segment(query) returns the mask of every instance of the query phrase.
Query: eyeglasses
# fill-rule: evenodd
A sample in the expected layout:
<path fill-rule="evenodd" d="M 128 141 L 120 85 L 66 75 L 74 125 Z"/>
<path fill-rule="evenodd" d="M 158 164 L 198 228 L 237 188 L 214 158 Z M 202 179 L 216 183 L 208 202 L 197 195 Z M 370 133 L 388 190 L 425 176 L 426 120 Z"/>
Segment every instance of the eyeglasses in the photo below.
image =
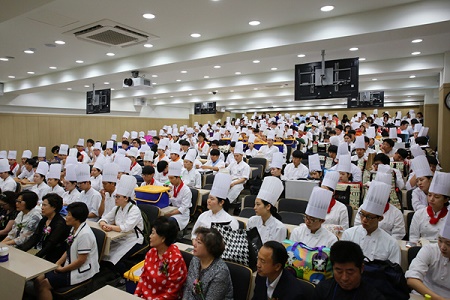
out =
<path fill-rule="evenodd" d="M 316 223 L 314 222 L 319 221 L 319 219 L 308 216 L 305 215 L 304 217 L 305 221 L 311 222 L 312 223 Z"/>
<path fill-rule="evenodd" d="M 369 221 L 380 218 L 377 216 L 373 216 L 365 214 L 360 211 L 357 213 L 360 215 L 361 219 L 365 218 Z"/>

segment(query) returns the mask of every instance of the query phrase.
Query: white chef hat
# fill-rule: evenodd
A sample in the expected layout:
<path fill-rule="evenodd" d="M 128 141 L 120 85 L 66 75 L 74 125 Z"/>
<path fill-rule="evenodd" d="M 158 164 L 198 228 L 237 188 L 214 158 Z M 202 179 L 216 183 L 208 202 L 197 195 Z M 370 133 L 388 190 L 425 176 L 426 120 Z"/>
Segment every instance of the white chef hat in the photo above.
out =
<path fill-rule="evenodd" d="M 165 139 L 164 139 L 160 140 L 160 141 L 157 148 L 159 150 L 165 150 L 167 145 L 167 143 Z"/>
<path fill-rule="evenodd" d="M 145 144 L 141 146 L 138 151 L 140 154 L 144 153 L 149 150 L 150 150 L 150 146 L 149 148 L 148 144 Z"/>
<path fill-rule="evenodd" d="M 104 158 L 102 157 L 100 158 L 98 158 L 93 166 L 93 168 L 95 168 L 101 171 L 103 170 L 104 166 L 104 165 L 106 162 Z"/>
<path fill-rule="evenodd" d="M 157 131 L 155 130 L 150 130 L 146 133 L 151 136 L 152 136 L 152 137 L 157 135 Z"/>
<path fill-rule="evenodd" d="M 38 149 L 38 157 L 46 157 L 46 147 L 41 147 L 41 145 Z"/>
<path fill-rule="evenodd" d="M 66 171 L 65 176 L 65 180 L 72 182 L 77 182 L 76 167 L 78 166 L 75 164 L 68 164 L 66 163 L 65 167 Z"/>
<path fill-rule="evenodd" d="M 128 131 L 124 131 L 123 136 L 121 137 L 128 139 L 130 137 L 130 133 Z"/>
<path fill-rule="evenodd" d="M 77 142 L 76 146 L 84 146 L 84 139 L 83 138 L 79 138 Z"/>
<path fill-rule="evenodd" d="M 112 134 L 110 140 L 115 141 L 117 140 L 117 134 Z"/>
<path fill-rule="evenodd" d="M 337 167 L 337 171 L 351 173 L 351 156 L 348 154 L 344 155 L 340 155 L 339 157 L 339 161 Z"/>
<path fill-rule="evenodd" d="M 389 185 L 392 185 L 392 173 L 390 165 L 384 165 L 380 164 L 379 166 L 378 164 L 378 169 L 374 180 L 385 183 Z"/>
<path fill-rule="evenodd" d="M 419 133 L 423 125 L 421 123 L 417 123 L 414 125 L 414 129 L 413 132 L 415 133 Z"/>
<path fill-rule="evenodd" d="M 118 149 L 115 156 L 115 160 L 120 157 L 125 157 L 126 154 L 126 150 L 125 150 L 121 148 L 119 149 Z"/>
<path fill-rule="evenodd" d="M 422 127 L 419 132 L 418 134 L 419 138 L 421 136 L 427 136 L 429 129 L 428 127 Z"/>
<path fill-rule="evenodd" d="M 78 164 L 76 167 L 75 172 L 76 170 L 76 181 L 79 182 L 85 182 L 90 181 L 90 166 L 87 164 Z"/>
<path fill-rule="evenodd" d="M 172 133 L 173 136 L 178 136 L 179 134 L 178 128 L 173 128 Z"/>
<path fill-rule="evenodd" d="M 30 159 L 32 156 L 32 152 L 29 150 L 24 150 L 22 156 L 22 158 L 25 158 Z"/>
<path fill-rule="evenodd" d="M 355 142 L 355 149 L 364 149 L 366 148 L 365 143 L 365 141 L 364 136 L 360 135 L 362 136 L 357 136 Z"/>
<path fill-rule="evenodd" d="M 186 133 L 189 134 L 193 134 L 194 132 L 193 128 L 189 127 L 188 126 Z"/>
<path fill-rule="evenodd" d="M 119 166 L 119 172 L 126 173 L 130 173 L 131 163 L 132 163 L 130 159 L 127 157 L 121 157 L 123 156 L 119 157 L 118 158 L 116 162 Z"/>
<path fill-rule="evenodd" d="M 411 153 L 414 158 L 421 156 L 425 156 L 425 152 L 424 151 L 419 145 L 415 144 L 416 145 L 412 145 L 410 148 Z"/>
<path fill-rule="evenodd" d="M 450 173 L 435 171 L 434 176 L 431 183 L 429 188 L 429 192 L 439 194 L 450 197 Z"/>
<path fill-rule="evenodd" d="M 61 164 L 51 164 L 49 168 L 49 170 L 47 174 L 47 179 L 51 179 L 49 178 L 56 179 L 60 179 L 61 175 Z"/>
<path fill-rule="evenodd" d="M 330 144 L 332 145 L 339 146 L 340 142 L 340 138 L 337 136 L 331 136 L 329 140 L 330 140 Z"/>
<path fill-rule="evenodd" d="M 213 184 L 210 193 L 213 196 L 218 197 L 216 198 L 226 199 L 229 191 L 231 182 L 232 182 L 232 176 L 226 173 L 221 173 L 219 172 L 215 175 Z"/>
<path fill-rule="evenodd" d="M 49 168 L 49 166 L 47 162 L 41 162 L 43 161 L 39 162 L 38 167 L 37 165 L 36 173 L 40 174 L 44 176 L 46 176 L 48 172 Z"/>
<path fill-rule="evenodd" d="M 134 189 L 136 186 L 137 181 L 135 177 L 130 175 L 122 175 L 119 182 L 118 183 L 116 189 L 116 194 L 121 195 L 127 197 L 132 197 L 133 193 L 134 193 Z"/>
<path fill-rule="evenodd" d="M 134 139 L 138 138 L 138 132 L 134 131 L 131 131 L 131 139 Z"/>
<path fill-rule="evenodd" d="M 271 139 L 274 140 L 275 138 L 275 132 L 271 130 L 271 132 L 270 130 L 267 134 L 267 139 Z"/>
<path fill-rule="evenodd" d="M 139 137 L 144 137 L 145 135 L 144 131 L 140 131 L 139 133 Z"/>
<path fill-rule="evenodd" d="M 293 133 L 293 129 L 291 128 L 287 130 L 286 134 L 287 136 L 291 136 L 295 133 Z"/>
<path fill-rule="evenodd" d="M 358 122 L 354 122 L 351 124 L 351 128 L 354 130 L 360 129 L 359 128 L 361 124 Z"/>
<path fill-rule="evenodd" d="M 239 154 L 244 155 L 243 146 L 243 142 L 236 142 L 235 148 L 234 150 L 234 154 Z"/>
<path fill-rule="evenodd" d="M 274 207 L 284 189 L 284 187 L 282 181 L 276 177 L 272 176 L 266 176 L 263 181 L 260 189 L 258 193 L 257 198 L 268 202 L 273 205 Z"/>
<path fill-rule="evenodd" d="M 327 214 L 328 207 L 329 207 L 333 192 L 323 189 L 319 187 L 314 187 L 310 196 L 305 213 L 307 215 L 316 218 L 324 220 Z"/>
<path fill-rule="evenodd" d="M 102 150 L 102 146 L 101 142 L 95 142 L 93 149 L 96 150 Z"/>
<path fill-rule="evenodd" d="M 6 150 L 2 150 L 1 152 L 0 150 L 0 159 L 7 159 L 8 154 Z"/>
<path fill-rule="evenodd" d="M 69 156 L 77 158 L 78 150 L 75 148 L 70 148 L 69 151 Z"/>
<path fill-rule="evenodd" d="M 112 140 L 110 140 L 106 142 L 106 148 L 113 149 L 114 145 L 114 141 Z"/>
<path fill-rule="evenodd" d="M 360 208 L 370 213 L 374 214 L 378 216 L 383 216 L 385 207 L 390 195 L 391 190 L 391 186 L 383 182 L 376 181 L 372 181 L 370 185 L 369 189 L 364 199 L 364 203 Z"/>
<path fill-rule="evenodd" d="M 71 164 L 75 165 L 79 163 L 76 157 L 70 156 L 69 155 L 66 159 L 65 166 L 67 166 Z M 74 181 L 76 181 L 75 179 Z"/>
<path fill-rule="evenodd" d="M 181 174 L 182 167 L 183 167 L 181 162 L 179 161 L 175 162 L 171 162 L 169 163 L 168 176 L 180 176 Z"/>
<path fill-rule="evenodd" d="M 154 158 L 154 152 L 152 150 L 148 150 L 146 151 L 145 152 L 144 157 L 144 161 L 149 161 L 153 162 Z"/>
<path fill-rule="evenodd" d="M 17 157 L 17 151 L 15 150 L 9 150 L 7 157 L 9 159 L 16 159 Z"/>
<path fill-rule="evenodd" d="M 102 181 L 107 182 L 112 182 L 116 183 L 119 170 L 119 166 L 115 163 L 108 163 L 104 165 L 102 175 Z"/>
<path fill-rule="evenodd" d="M 345 155 L 350 155 L 349 149 L 349 145 L 346 143 L 344 142 L 339 144 L 337 152 L 337 158 L 340 159 L 340 156 Z"/>
<path fill-rule="evenodd" d="M 440 236 L 447 239 L 450 239 L 450 220 L 449 215 L 448 213 L 445 219 L 444 225 L 442 227 L 440 231 Z"/>
<path fill-rule="evenodd" d="M 60 147 L 58 154 L 63 155 L 68 155 L 68 151 L 69 147 L 67 144 L 61 144 Z"/>
<path fill-rule="evenodd" d="M 336 186 L 339 180 L 339 172 L 335 171 L 327 171 L 325 174 L 324 178 L 321 185 L 324 186 L 325 186 L 333 190 L 336 190 Z"/>
<path fill-rule="evenodd" d="M 308 158 L 308 164 L 309 170 L 310 172 L 317 171 L 322 171 L 321 165 L 320 163 L 320 159 L 318 154 L 313 154 L 315 155 L 309 155 Z"/>
<path fill-rule="evenodd" d="M 175 154 L 180 155 L 180 144 L 178 143 L 172 143 L 170 148 L 170 152 L 171 154 Z"/>
<path fill-rule="evenodd" d="M 7 159 L 2 159 L 4 158 L 0 159 L 0 173 L 7 172 L 11 171 L 10 170 L 10 168 L 9 163 Z"/>
<path fill-rule="evenodd" d="M 397 137 L 397 128 L 395 127 L 391 127 L 389 130 L 389 138 L 392 139 L 396 139 Z"/>
<path fill-rule="evenodd" d="M 369 138 L 375 138 L 376 134 L 375 129 L 375 127 L 368 127 L 366 130 L 366 136 Z"/>
<path fill-rule="evenodd" d="M 281 152 L 274 152 L 272 156 L 272 160 L 270 166 L 270 168 L 275 168 L 282 169 L 283 165 L 285 161 L 283 157 L 283 153 Z"/>
<path fill-rule="evenodd" d="M 427 159 L 425 155 L 421 155 L 416 157 L 411 161 L 411 167 L 415 174 L 416 178 L 418 178 L 428 176 L 433 176 L 433 174 L 430 168 L 430 166 Z"/>
<path fill-rule="evenodd" d="M 254 134 L 250 134 L 252 135 L 249 135 L 248 142 L 249 143 L 255 143 L 256 136 Z"/>
<path fill-rule="evenodd" d="M 197 150 L 193 149 L 189 149 L 186 155 L 185 156 L 184 160 L 185 160 L 189 161 L 193 163 L 195 160 L 197 156 Z"/>
<path fill-rule="evenodd" d="M 134 147 L 132 147 L 126 151 L 126 155 L 129 156 L 131 156 L 135 158 L 139 155 L 138 152 L 138 148 Z"/>

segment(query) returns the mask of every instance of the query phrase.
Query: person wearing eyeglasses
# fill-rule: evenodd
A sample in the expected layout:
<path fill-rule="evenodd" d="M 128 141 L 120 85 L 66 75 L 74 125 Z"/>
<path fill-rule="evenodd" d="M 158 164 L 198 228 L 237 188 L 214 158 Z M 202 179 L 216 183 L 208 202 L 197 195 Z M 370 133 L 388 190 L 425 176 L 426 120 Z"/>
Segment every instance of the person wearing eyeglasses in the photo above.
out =
<path fill-rule="evenodd" d="M 9 191 L 5 191 L 7 192 L 0 193 L 0 240 L 2 240 L 6 237 L 13 227 L 14 221 L 17 216 L 18 212 L 16 209 L 16 193 Z"/>
<path fill-rule="evenodd" d="M 360 245 L 365 256 L 372 260 L 376 259 L 381 260 L 388 260 L 392 262 L 400 264 L 401 256 L 400 248 L 395 238 L 390 235 L 379 227 L 379 222 L 383 221 L 383 213 L 390 194 L 390 187 L 388 184 L 374 180 L 371 184 L 368 192 L 365 197 L 363 205 L 358 213 L 361 219 L 361 225 L 352 227 L 344 231 L 341 240 L 347 240 L 352 241 Z"/>
<path fill-rule="evenodd" d="M 325 220 L 332 195 L 331 191 L 323 189 L 319 187 L 314 187 L 309 199 L 305 214 L 305 223 L 301 224 L 293 230 L 290 236 L 290 240 L 303 243 L 310 247 L 315 247 L 324 246 L 329 248 L 337 241 L 337 237 L 332 233 L 322 226 Z"/>

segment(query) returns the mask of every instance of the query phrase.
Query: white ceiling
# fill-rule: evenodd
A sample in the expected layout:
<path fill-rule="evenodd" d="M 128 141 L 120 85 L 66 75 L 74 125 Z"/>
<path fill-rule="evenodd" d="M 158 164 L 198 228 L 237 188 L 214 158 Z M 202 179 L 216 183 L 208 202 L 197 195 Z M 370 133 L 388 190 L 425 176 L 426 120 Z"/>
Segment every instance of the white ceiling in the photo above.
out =
<path fill-rule="evenodd" d="M 375 1 L 347 0 L 244 0 L 173 0 L 169 1 L 143 0 L 124 1 L 110 0 L 23 0 L 4 3 L 0 12 L 0 57 L 15 57 L 7 61 L 0 61 L 0 82 L 4 82 L 5 95 L 12 94 L 16 95 L 54 91 L 80 95 L 81 100 L 94 83 L 97 89 L 113 87 L 113 103 L 142 96 L 150 105 L 172 105 L 176 107 L 192 107 L 194 102 L 217 101 L 217 105 L 235 112 L 260 110 L 268 107 L 294 109 L 300 106 L 313 108 L 342 107 L 343 100 L 294 101 L 294 64 L 319 61 L 321 49 L 326 50 L 326 60 L 351 57 L 365 57 L 360 63 L 360 90 L 385 90 L 387 105 L 423 103 L 425 95 L 435 95 L 439 84 L 439 73 L 443 67 L 443 53 L 450 50 L 450 1 L 379 0 Z M 108 47 L 79 40 L 67 32 L 103 19 L 108 19 L 159 37 L 149 42 L 155 46 L 147 49 L 141 44 L 126 48 Z M 152 88 L 140 89 L 122 88 L 123 79 L 130 76 L 131 70 L 137 70 L 157 84 Z M 319 7 L 330 4 L 336 6 L 332 12 L 321 12 Z M 150 20 L 142 18 L 143 13 L 152 13 L 157 17 Z M 53 44 L 57 40 L 64 40 L 66 44 L 49 47 L 44 44 Z M 248 21 L 259 20 L 260 26 L 249 26 Z M 36 48 L 35 54 L 24 54 L 27 48 Z M 196 40 L 189 35 L 195 32 L 203 35 Z M 423 38 L 423 43 L 410 43 L 415 38 Z M 358 51 L 350 52 L 349 47 L 359 47 Z M 420 51 L 421 55 L 411 56 L 412 51 Z M 113 57 L 106 56 L 107 51 L 115 53 Z M 85 64 L 77 64 L 75 60 L 83 60 Z M 302 59 L 297 54 L 306 54 Z"/>

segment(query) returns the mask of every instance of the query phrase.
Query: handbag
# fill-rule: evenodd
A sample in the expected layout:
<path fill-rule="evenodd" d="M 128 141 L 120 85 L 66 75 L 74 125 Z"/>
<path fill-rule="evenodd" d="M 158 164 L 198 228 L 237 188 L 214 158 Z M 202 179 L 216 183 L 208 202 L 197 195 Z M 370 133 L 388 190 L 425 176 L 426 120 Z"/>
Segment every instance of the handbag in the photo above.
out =
<path fill-rule="evenodd" d="M 170 189 L 169 187 L 161 186 L 148 185 L 136 188 L 135 189 L 135 195 L 136 195 L 135 199 L 137 204 L 141 203 L 144 204 L 151 204 L 156 206 L 160 208 L 164 208 L 169 206 L 169 196 L 168 192 Z"/>
<path fill-rule="evenodd" d="M 332 278 L 332 267 L 330 259 L 329 261 L 330 249 L 324 246 L 316 247 L 310 247 L 300 242 L 295 242 L 288 240 L 284 240 L 283 242 L 288 254 L 288 260 L 285 267 L 294 274 L 298 278 L 309 281 L 314 284 L 317 284 L 321 281 L 327 279 Z"/>

